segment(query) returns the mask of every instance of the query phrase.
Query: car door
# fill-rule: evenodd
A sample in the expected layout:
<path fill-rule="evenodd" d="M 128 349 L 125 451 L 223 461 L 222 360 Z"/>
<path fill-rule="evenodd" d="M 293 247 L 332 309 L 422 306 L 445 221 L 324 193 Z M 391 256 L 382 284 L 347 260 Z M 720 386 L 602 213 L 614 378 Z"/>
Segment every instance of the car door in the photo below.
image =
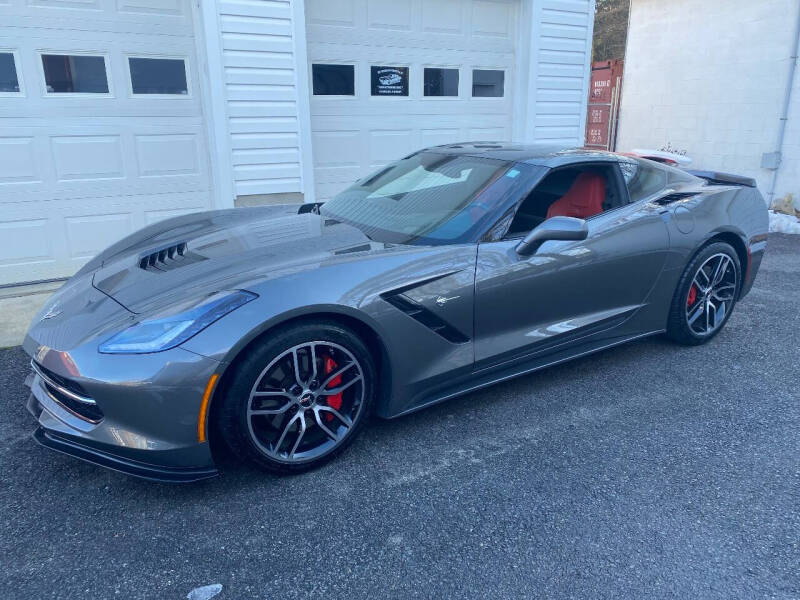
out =
<path fill-rule="evenodd" d="M 520 256 L 515 250 L 520 238 L 503 240 L 479 244 L 476 268 L 475 297 L 475 346 L 476 370 L 515 361 L 522 361 L 561 350 L 566 344 L 620 336 L 620 326 L 645 306 L 663 268 L 669 247 L 669 237 L 659 204 L 641 200 L 606 211 L 588 219 L 588 237 L 581 241 L 547 241 L 531 256 Z M 628 196 L 617 166 L 613 165 L 615 183 L 622 198 L 627 202 Z"/>

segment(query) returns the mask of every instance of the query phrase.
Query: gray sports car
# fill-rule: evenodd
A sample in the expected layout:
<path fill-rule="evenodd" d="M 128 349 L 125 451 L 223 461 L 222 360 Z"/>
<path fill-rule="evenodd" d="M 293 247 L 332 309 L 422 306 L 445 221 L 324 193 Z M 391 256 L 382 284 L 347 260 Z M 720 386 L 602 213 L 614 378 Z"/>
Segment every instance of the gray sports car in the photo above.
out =
<path fill-rule="evenodd" d="M 329 461 L 351 443 L 373 413 L 388 419 L 515 376 L 645 336 L 662 333 L 682 344 L 702 344 L 717 334 L 752 285 L 766 246 L 768 211 L 752 180 L 719 173 L 693 174 L 634 157 L 608 153 L 495 143 L 464 143 L 424 149 L 378 170 L 325 203 L 226 210 L 186 215 L 151 225 L 115 244 L 90 261 L 56 293 L 32 323 L 23 347 L 32 357 L 28 408 L 39 421 L 34 437 L 45 446 L 114 469 L 155 480 L 190 481 L 217 474 L 212 451 L 225 444 L 237 457 L 274 472 L 298 472 Z"/>

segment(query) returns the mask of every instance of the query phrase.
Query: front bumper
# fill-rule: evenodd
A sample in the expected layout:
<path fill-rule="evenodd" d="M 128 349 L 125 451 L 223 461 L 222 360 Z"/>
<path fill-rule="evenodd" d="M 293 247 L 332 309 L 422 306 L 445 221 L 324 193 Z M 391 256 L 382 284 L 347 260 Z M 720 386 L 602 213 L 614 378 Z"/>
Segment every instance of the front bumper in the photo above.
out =
<path fill-rule="evenodd" d="M 74 440 L 48 430 L 42 427 L 38 427 L 33 434 L 34 439 L 43 446 L 82 460 L 126 474 L 153 481 L 172 483 L 188 483 L 217 476 L 218 472 L 216 468 L 168 467 L 147 464 L 128 459 L 85 446 Z"/>
<path fill-rule="evenodd" d="M 206 382 L 219 366 L 217 362 L 178 348 L 159 354 L 128 356 L 97 355 L 88 360 L 78 352 L 74 354 L 50 349 L 43 352 L 41 345 L 33 352 L 29 342 L 26 348 L 37 366 L 25 382 L 32 390 L 26 406 L 39 423 L 34 438 L 44 446 L 92 463 L 145 479 L 168 482 L 188 482 L 215 476 L 217 472 L 208 443 L 198 441 L 198 417 Z M 89 419 L 64 400 L 52 375 L 62 382 L 75 382 L 101 409 L 101 419 Z M 60 365 L 69 365 L 68 371 Z"/>

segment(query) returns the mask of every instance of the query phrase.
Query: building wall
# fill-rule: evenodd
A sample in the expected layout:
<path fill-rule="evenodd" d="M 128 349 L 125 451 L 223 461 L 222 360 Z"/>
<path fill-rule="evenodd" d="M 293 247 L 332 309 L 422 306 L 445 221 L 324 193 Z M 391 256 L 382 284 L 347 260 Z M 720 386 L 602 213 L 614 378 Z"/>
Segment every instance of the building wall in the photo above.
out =
<path fill-rule="evenodd" d="M 216 0 L 214 16 L 220 39 L 210 41 L 209 54 L 217 42 L 222 58 L 220 69 L 227 139 L 218 142 L 217 165 L 230 157 L 236 205 L 268 202 L 270 194 L 313 202 L 314 189 L 304 0 Z M 594 0 L 519 0 L 521 21 L 518 34 L 516 80 L 509 85 L 516 90 L 513 109 L 513 140 L 534 141 L 581 145 L 584 133 L 594 7 Z M 459 0 L 381 0 L 384 5 L 435 3 L 459 6 Z M 370 0 L 357 0 L 358 10 L 367 10 Z M 212 84 L 214 79 L 213 56 L 209 56 Z"/>
<path fill-rule="evenodd" d="M 773 171 L 760 168 L 762 153 L 774 152 L 798 6 L 797 0 L 711 0 L 703 2 L 699 0 L 632 0 L 617 149 L 623 151 L 639 147 L 658 149 L 667 144 L 686 152 L 693 160 L 693 167 L 721 170 L 754 177 L 765 197 L 771 184 Z M 800 192 L 798 169 L 800 162 L 800 93 L 795 93 L 776 196 Z"/>
<path fill-rule="evenodd" d="M 236 197 L 271 194 L 299 194 L 303 192 L 303 155 L 301 111 L 307 112 L 307 76 L 305 72 L 305 38 L 296 34 L 297 8 L 288 0 L 255 1 L 251 0 L 217 0 L 227 125 L 235 192 Z M 304 25 L 301 11 L 299 23 L 301 30 Z"/>

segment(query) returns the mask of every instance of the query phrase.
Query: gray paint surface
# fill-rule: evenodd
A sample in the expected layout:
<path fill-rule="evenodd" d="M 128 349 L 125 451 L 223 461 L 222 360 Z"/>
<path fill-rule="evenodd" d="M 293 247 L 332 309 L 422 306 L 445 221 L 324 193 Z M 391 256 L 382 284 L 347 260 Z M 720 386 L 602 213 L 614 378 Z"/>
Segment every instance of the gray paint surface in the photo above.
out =
<path fill-rule="evenodd" d="M 248 342 L 290 319 L 329 315 L 355 320 L 373 333 L 383 350 L 381 393 L 375 412 L 382 417 L 393 417 L 498 381 L 665 329 L 668 308 L 683 267 L 702 244 L 715 235 L 726 234 L 752 250 L 753 276 L 763 255 L 768 218 L 760 194 L 750 187 L 707 186 L 700 178 L 667 187 L 655 196 L 610 210 L 588 220 L 589 236 L 581 242 L 547 241 L 530 257 L 514 252 L 517 241 L 481 236 L 470 243 L 432 246 L 400 245 L 372 241 L 356 228 L 311 213 L 297 214 L 297 207 L 269 207 L 202 213 L 172 219 L 146 228 L 110 248 L 92 261 L 42 309 L 43 315 L 56 304 L 62 312 L 55 319 L 35 320 L 23 347 L 48 368 L 89 388 L 108 417 L 94 429 L 82 432 L 80 441 L 131 459 L 171 466 L 213 467 L 208 445 L 196 443 L 197 416 L 205 383 L 214 371 L 223 375 Z M 188 298 L 231 289 L 247 289 L 260 297 L 213 324 L 176 349 L 149 355 L 99 355 L 97 344 L 138 318 Z M 619 159 L 613 154 L 510 145 L 498 148 L 465 144 L 435 151 L 483 156 L 544 167 L 531 170 L 531 188 L 548 169 L 576 163 L 613 164 Z M 171 271 L 155 273 L 138 268 L 141 254 L 183 241 L 204 259 Z M 466 337 L 466 343 L 453 343 L 387 302 L 384 295 L 401 291 Z M 659 198 L 675 191 L 694 195 L 663 205 Z M 498 219 L 507 207 L 498 206 Z"/>

